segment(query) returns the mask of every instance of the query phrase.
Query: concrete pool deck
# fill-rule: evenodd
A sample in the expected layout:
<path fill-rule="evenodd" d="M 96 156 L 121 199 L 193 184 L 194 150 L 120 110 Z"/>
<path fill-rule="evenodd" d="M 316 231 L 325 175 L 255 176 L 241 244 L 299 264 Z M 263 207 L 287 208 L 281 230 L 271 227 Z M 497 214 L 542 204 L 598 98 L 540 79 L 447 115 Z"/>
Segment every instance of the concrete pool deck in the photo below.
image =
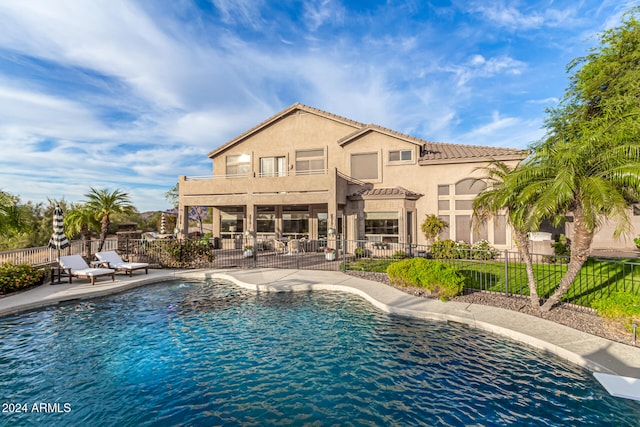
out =
<path fill-rule="evenodd" d="M 499 308 L 459 302 L 444 302 L 412 296 L 392 287 L 379 283 L 333 271 L 271 269 L 233 270 L 150 270 L 148 274 L 137 273 L 132 276 L 118 275 L 114 282 L 106 278 L 100 278 L 92 287 L 87 280 L 75 280 L 73 284 L 64 283 L 51 285 L 46 284 L 30 290 L 0 298 L 0 316 L 60 303 L 102 296 L 169 279 L 192 278 L 206 278 L 228 280 L 242 287 L 259 292 L 271 292 L 329 290 L 348 292 L 358 295 L 385 312 L 427 319 L 456 322 L 501 335 L 556 355 L 600 375 L 596 375 L 611 394 L 640 401 L 640 348 L 615 342 L 595 336 L 540 318 Z"/>

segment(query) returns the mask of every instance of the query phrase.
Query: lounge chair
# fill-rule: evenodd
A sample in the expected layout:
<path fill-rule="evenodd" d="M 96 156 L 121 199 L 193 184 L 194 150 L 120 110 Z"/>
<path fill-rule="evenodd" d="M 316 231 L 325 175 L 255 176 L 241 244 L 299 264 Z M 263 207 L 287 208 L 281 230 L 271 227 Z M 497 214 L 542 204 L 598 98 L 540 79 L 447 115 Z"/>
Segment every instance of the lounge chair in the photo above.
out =
<path fill-rule="evenodd" d="M 123 261 L 119 255 L 114 251 L 107 251 L 105 252 L 99 252 L 95 254 L 99 261 L 108 265 L 109 268 L 113 268 L 117 271 L 122 271 L 126 273 L 124 274 L 132 275 L 134 270 L 144 269 L 146 274 L 148 274 L 149 263 L 141 263 L 127 262 Z"/>
<path fill-rule="evenodd" d="M 282 254 L 286 253 L 287 249 L 287 247 L 284 242 L 281 241 L 276 239 L 273 244 L 274 250 L 276 254 Z"/>
<path fill-rule="evenodd" d="M 90 284 L 94 286 L 96 277 L 106 276 L 110 275 L 113 282 L 115 279 L 115 270 L 107 268 L 91 268 L 80 255 L 73 255 L 69 256 L 59 256 L 59 263 L 62 269 L 69 277 L 69 283 L 72 283 L 72 277 L 81 278 L 86 278 L 90 279 Z"/>

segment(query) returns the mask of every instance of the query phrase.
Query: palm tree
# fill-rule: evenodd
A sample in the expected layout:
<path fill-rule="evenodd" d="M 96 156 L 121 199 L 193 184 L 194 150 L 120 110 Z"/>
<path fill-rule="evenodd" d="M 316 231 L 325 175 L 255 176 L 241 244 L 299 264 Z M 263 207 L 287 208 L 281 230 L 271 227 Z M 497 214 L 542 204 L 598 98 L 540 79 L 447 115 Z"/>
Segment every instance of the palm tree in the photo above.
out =
<path fill-rule="evenodd" d="M 487 167 L 483 169 L 488 173 L 484 179 L 489 184 L 474 200 L 473 222 L 477 225 L 484 223 L 489 219 L 504 214 L 513 231 L 513 237 L 517 248 L 524 260 L 531 303 L 534 310 L 540 310 L 540 301 L 537 291 L 532 261 L 529 246 L 527 216 L 528 212 L 531 207 L 522 193 L 524 186 L 521 179 L 517 176 L 520 172 L 520 168 L 526 167 L 526 161 L 513 169 L 501 162 L 493 162 Z"/>
<path fill-rule="evenodd" d="M 135 208 L 130 202 L 128 194 L 117 189 L 111 192 L 105 189 L 96 190 L 92 187 L 90 192 L 84 196 L 88 198 L 86 206 L 94 215 L 96 219 L 100 219 L 101 223 L 100 240 L 98 252 L 102 251 L 107 235 L 110 222 L 110 215 L 117 213 L 128 215 L 136 212 Z"/>
<path fill-rule="evenodd" d="M 17 198 L 0 190 L 0 235 L 4 236 L 12 232 L 18 232 L 25 231 L 28 226 L 17 203 Z"/>
<path fill-rule="evenodd" d="M 101 222 L 97 220 L 94 212 L 85 205 L 78 205 L 67 211 L 64 218 L 65 232 L 68 236 L 72 236 L 76 234 L 80 234 L 84 248 L 85 256 L 89 261 L 91 258 L 91 247 L 90 232 L 92 229 L 97 231 L 100 230 Z"/>
<path fill-rule="evenodd" d="M 616 221 L 615 238 L 630 230 L 630 203 L 640 199 L 640 101 L 640 69 L 637 64 L 640 53 L 640 7 L 634 7 L 624 15 L 622 25 L 605 31 L 600 36 L 600 44 L 591 48 L 588 55 L 572 61 L 567 69 L 573 71 L 568 89 L 558 107 L 548 110 L 549 116 L 545 123 L 548 133 L 541 143 L 534 147 L 534 154 L 525 167 L 517 169 L 510 178 L 518 189 L 519 202 L 527 206 L 528 212 L 523 223 L 530 230 L 537 230 L 543 219 L 550 219 L 557 224 L 568 214 L 573 215 L 573 230 L 570 259 L 566 272 L 554 293 L 540 308 L 544 311 L 550 310 L 568 290 L 589 255 L 594 235 L 605 220 Z"/>
<path fill-rule="evenodd" d="M 614 234 L 616 238 L 630 230 L 630 204 L 639 198 L 640 192 L 640 144 L 630 141 L 609 142 L 609 138 L 599 138 L 597 134 L 583 139 L 586 131 L 582 128 L 580 132 L 572 132 L 572 137 L 561 137 L 559 133 L 553 135 L 535 151 L 535 159 L 514 178 L 522 187 L 521 195 L 523 203 L 531 204 L 525 222 L 532 229 L 537 229 L 543 219 L 551 219 L 558 223 L 569 213 L 573 213 L 573 230 L 570 260 L 565 273 L 556 291 L 541 307 L 542 311 L 549 311 L 568 290 L 589 255 L 594 235 L 605 220 L 613 220 L 617 225 Z"/>

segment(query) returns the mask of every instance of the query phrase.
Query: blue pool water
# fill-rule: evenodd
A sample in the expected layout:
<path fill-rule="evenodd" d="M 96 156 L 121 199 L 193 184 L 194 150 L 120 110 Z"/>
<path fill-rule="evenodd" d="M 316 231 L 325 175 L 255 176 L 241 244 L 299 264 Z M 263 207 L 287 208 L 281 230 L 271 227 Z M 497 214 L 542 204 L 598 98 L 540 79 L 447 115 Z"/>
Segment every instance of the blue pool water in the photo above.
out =
<path fill-rule="evenodd" d="M 253 426 L 274 425 L 427 425 L 460 426 L 525 425 L 640 426 L 640 403 L 609 396 L 590 374 L 557 358 L 512 341 L 460 325 L 385 315 L 355 296 L 333 292 L 258 294 L 230 285 L 207 282 L 173 282 L 141 288 L 118 295 L 0 318 L 0 400 L 3 404 L 0 425 L 94 426 L 239 425 Z"/>

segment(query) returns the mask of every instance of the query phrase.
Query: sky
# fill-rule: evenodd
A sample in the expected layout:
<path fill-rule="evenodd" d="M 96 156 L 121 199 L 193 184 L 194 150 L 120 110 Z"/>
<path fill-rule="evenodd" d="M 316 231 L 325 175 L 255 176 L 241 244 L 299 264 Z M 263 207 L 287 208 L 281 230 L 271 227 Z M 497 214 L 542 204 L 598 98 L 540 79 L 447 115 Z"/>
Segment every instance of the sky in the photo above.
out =
<path fill-rule="evenodd" d="M 125 191 L 140 212 L 171 208 L 165 196 L 181 176 L 204 176 L 213 173 L 207 153 L 296 102 L 365 123 L 372 123 L 430 141 L 518 148 L 525 148 L 544 136 L 545 109 L 556 106 L 568 85 L 567 64 L 598 43 L 597 33 L 620 24 L 622 14 L 640 0 L 509 0 L 354 0 L 157 0 L 135 1 L 113 0 L 0 0 L 0 190 L 19 196 L 22 203 L 53 201 L 82 202 L 91 188 Z"/>

